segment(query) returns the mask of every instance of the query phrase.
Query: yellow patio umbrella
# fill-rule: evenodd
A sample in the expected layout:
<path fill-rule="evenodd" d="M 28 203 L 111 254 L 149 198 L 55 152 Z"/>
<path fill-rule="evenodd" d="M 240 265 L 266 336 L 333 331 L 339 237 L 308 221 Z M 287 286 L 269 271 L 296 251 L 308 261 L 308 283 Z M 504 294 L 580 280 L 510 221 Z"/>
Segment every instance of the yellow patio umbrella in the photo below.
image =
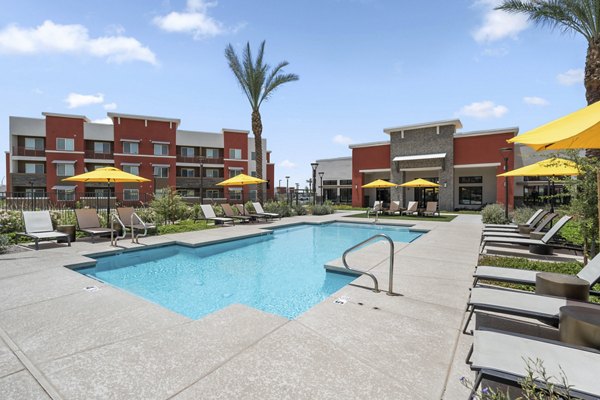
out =
<path fill-rule="evenodd" d="M 421 188 L 436 187 L 440 187 L 440 185 L 436 183 L 420 178 L 412 180 L 399 185 L 399 186 L 404 187 Z"/>
<path fill-rule="evenodd" d="M 151 180 L 132 174 L 128 173 L 114 167 L 102 167 L 86 173 L 62 179 L 63 181 L 86 182 L 107 183 L 108 194 L 107 195 L 107 226 L 110 226 L 110 183 L 147 182 Z"/>
<path fill-rule="evenodd" d="M 260 178 L 249 176 L 245 174 L 241 173 L 233 177 L 216 184 L 219 186 L 232 187 L 237 187 L 241 186 L 259 184 L 263 183 L 267 183 L 267 181 Z M 245 214 L 245 207 L 243 189 L 242 191 L 242 205 Z"/>
<path fill-rule="evenodd" d="M 548 189 L 550 194 L 550 185 L 551 181 L 550 177 L 561 176 L 570 176 L 579 175 L 580 172 L 576 163 L 572 161 L 554 157 L 549 159 L 543 160 L 536 163 L 497 175 L 499 177 L 530 176 L 544 176 L 548 177 Z M 554 204 L 553 199 L 550 199 L 551 208 L 550 212 L 554 212 Z"/>
<path fill-rule="evenodd" d="M 384 188 L 390 188 L 398 186 L 398 185 L 381 179 L 377 179 L 377 180 L 371 182 L 361 186 L 363 187 L 361 188 L 373 188 L 377 189 Z M 377 195 L 377 191 L 376 194 L 376 200 L 378 200 Z"/>
<path fill-rule="evenodd" d="M 508 140 L 510 142 L 524 144 L 536 150 L 536 151 L 549 149 L 553 150 L 570 149 L 600 148 L 600 102 L 596 102 L 586 107 Z M 600 196 L 600 168 L 597 172 L 598 191 Z"/>

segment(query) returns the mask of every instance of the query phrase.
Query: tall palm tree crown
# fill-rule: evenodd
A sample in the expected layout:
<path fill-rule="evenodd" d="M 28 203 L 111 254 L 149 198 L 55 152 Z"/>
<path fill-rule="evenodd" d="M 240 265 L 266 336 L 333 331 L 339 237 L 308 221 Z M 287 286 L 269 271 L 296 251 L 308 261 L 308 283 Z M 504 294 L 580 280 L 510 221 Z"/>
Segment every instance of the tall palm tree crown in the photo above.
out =
<path fill-rule="evenodd" d="M 522 13 L 527 15 L 531 21 L 543 25 L 548 25 L 554 28 L 560 28 L 564 31 L 574 31 L 584 36 L 588 42 L 588 46 L 585 67 L 584 83 L 586 91 L 586 98 L 588 105 L 600 101 L 600 0 L 530 0 L 526 1 L 516 0 L 504 0 L 496 9 L 514 13 Z"/>
<path fill-rule="evenodd" d="M 283 72 L 283 68 L 289 64 L 286 60 L 279 63 L 273 68 L 263 61 L 265 42 L 264 40 L 260 45 L 256 59 L 253 59 L 249 42 L 246 45 L 243 52 L 241 62 L 231 44 L 226 47 L 225 54 L 229 66 L 237 79 L 242 90 L 250 103 L 252 111 L 251 116 L 252 129 L 255 139 L 255 150 L 256 172 L 257 177 L 263 179 L 263 174 L 262 123 L 260 111 L 260 107 L 262 103 L 270 98 L 275 90 L 284 83 L 298 80 L 300 78 L 295 74 L 287 74 Z M 260 185 L 258 193 L 259 200 L 264 200 L 264 185 Z"/>

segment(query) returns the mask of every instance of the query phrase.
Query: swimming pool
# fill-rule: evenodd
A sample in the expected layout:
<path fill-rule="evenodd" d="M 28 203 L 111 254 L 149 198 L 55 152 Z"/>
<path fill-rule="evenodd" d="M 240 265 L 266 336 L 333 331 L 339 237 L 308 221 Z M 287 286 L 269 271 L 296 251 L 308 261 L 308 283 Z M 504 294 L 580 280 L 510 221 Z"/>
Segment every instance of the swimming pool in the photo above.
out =
<path fill-rule="evenodd" d="M 388 234 L 394 241 L 411 242 L 423 234 L 403 227 L 349 223 L 331 223 L 322 225 L 303 224 L 274 230 L 269 234 L 194 248 L 174 245 L 98 257 L 95 266 L 76 269 L 80 272 L 140 296 L 190 318 L 197 319 L 231 304 L 240 303 L 271 313 L 293 319 L 355 279 L 355 276 L 326 272 L 323 265 L 327 262 L 340 257 L 347 248 L 378 233 Z"/>

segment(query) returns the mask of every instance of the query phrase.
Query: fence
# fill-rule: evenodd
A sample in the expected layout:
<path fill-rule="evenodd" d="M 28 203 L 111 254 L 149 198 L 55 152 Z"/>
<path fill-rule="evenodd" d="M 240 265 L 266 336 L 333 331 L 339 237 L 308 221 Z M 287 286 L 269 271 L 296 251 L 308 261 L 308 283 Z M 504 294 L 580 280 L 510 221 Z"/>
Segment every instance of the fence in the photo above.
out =
<path fill-rule="evenodd" d="M 76 192 L 68 192 L 65 198 L 59 198 L 55 193 L 31 192 L 0 192 L 0 209 L 5 210 L 56 210 L 82 208 L 94 208 L 98 211 L 106 210 L 108 206 L 112 209 L 119 206 L 135 206 L 133 207 L 145 206 L 155 197 L 151 194 L 143 193 L 134 199 L 125 199 L 122 192 L 112 192 L 110 197 L 98 193 Z"/>

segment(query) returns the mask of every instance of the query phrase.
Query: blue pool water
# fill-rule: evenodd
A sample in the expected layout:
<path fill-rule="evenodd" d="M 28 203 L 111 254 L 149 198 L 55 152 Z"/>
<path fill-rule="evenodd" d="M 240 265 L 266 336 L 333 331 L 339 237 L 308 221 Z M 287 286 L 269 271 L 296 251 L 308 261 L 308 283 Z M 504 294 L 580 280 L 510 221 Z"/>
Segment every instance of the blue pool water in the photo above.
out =
<path fill-rule="evenodd" d="M 378 233 L 388 234 L 394 241 L 410 242 L 422 234 L 399 227 L 346 223 L 332 223 L 323 225 L 298 225 L 288 228 L 274 229 L 272 234 L 237 240 L 194 248 L 176 245 L 122 253 L 98 258 L 95 266 L 78 269 L 80 273 L 91 276 L 140 296 L 193 319 L 199 319 L 205 315 L 235 303 L 241 303 L 271 313 L 293 319 L 347 284 L 356 278 L 348 275 L 326 272 L 323 267 L 325 263 L 341 256 L 346 249 Z"/>

